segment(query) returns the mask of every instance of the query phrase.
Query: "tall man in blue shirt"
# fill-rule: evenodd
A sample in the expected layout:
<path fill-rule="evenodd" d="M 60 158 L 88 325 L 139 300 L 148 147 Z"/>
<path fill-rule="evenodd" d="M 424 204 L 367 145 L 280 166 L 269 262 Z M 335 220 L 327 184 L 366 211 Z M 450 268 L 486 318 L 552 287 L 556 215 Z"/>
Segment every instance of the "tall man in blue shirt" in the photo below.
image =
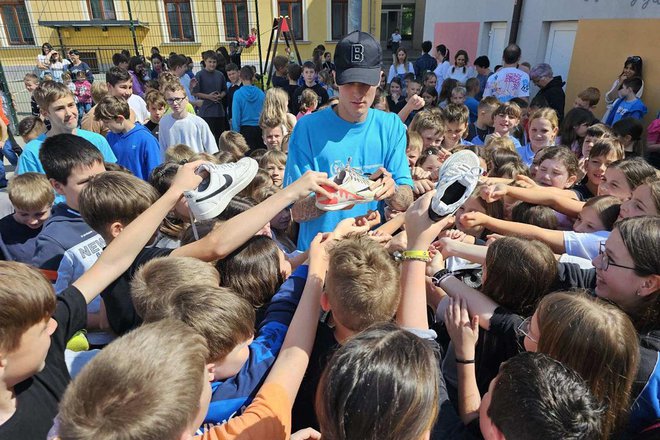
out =
<path fill-rule="evenodd" d="M 382 50 L 379 43 L 369 34 L 355 31 L 342 39 L 336 47 L 334 61 L 336 65 L 336 81 L 339 87 L 339 101 L 337 105 L 314 113 L 300 120 L 293 133 L 289 145 L 289 155 L 285 172 L 285 184 L 289 185 L 308 170 L 326 172 L 330 176 L 337 175 L 347 164 L 376 181 L 372 188 L 377 188 L 375 200 L 337 211 L 325 212 L 315 207 L 315 197 L 311 196 L 294 204 L 292 211 L 293 219 L 301 224 L 298 243 L 298 249 L 305 250 L 317 232 L 331 231 L 342 219 L 363 215 L 369 210 L 375 210 L 382 199 L 404 209 L 412 203 L 412 181 L 406 155 L 406 128 L 396 114 L 386 113 L 369 109 L 374 99 L 381 72 Z"/>

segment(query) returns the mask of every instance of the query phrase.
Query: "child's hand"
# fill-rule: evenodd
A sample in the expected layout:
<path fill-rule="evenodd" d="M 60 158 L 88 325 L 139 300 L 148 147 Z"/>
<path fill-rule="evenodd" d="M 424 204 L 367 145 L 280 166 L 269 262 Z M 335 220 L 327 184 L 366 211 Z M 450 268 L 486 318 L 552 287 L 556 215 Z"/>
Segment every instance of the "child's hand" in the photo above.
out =
<path fill-rule="evenodd" d="M 480 191 L 480 197 L 487 202 L 491 203 L 501 199 L 507 195 L 508 190 L 508 186 L 503 184 L 497 184 L 493 185 L 483 186 Z"/>
<path fill-rule="evenodd" d="M 430 180 L 426 179 L 420 180 L 413 180 L 413 193 L 416 195 L 421 195 L 433 190 L 436 186 Z"/>
<path fill-rule="evenodd" d="M 517 177 L 516 175 L 516 183 L 518 183 L 521 187 L 526 188 L 530 188 L 537 187 L 538 185 L 533 179 L 527 176 L 522 175 L 518 175 Z"/>
<path fill-rule="evenodd" d="M 202 176 L 197 173 L 197 168 L 205 162 L 203 159 L 198 161 L 192 162 L 183 165 L 179 167 L 172 183 L 171 187 L 179 193 L 196 189 L 202 181 Z"/>
<path fill-rule="evenodd" d="M 375 199 L 379 201 L 387 198 L 393 195 L 396 189 L 396 185 L 391 173 L 383 167 L 379 167 L 377 171 L 369 176 L 370 180 L 375 181 L 371 185 L 371 189 L 374 189 L 378 188 Z"/>
<path fill-rule="evenodd" d="M 456 357 L 463 360 L 470 360 L 474 359 L 475 353 L 475 346 L 478 340 L 479 332 L 479 320 L 478 315 L 474 315 L 471 320 L 468 313 L 467 305 L 464 300 L 450 298 L 448 307 L 445 311 L 445 324 L 447 331 L 450 336 L 454 346 Z"/>
<path fill-rule="evenodd" d="M 328 260 L 328 256 L 327 249 L 329 244 L 334 241 L 335 237 L 333 233 L 318 233 L 314 238 L 310 244 L 309 253 L 309 272 L 320 275 L 324 275 L 327 270 Z"/>
<path fill-rule="evenodd" d="M 338 189 L 337 184 L 331 180 L 328 179 L 327 173 L 317 172 L 311 170 L 306 172 L 298 179 L 284 189 L 285 193 L 287 191 L 298 200 L 305 198 L 311 193 L 319 194 L 329 198 L 333 198 L 327 189 Z"/>
<path fill-rule="evenodd" d="M 485 214 L 479 212 L 473 211 L 474 212 L 464 213 L 460 218 L 460 223 L 466 228 L 473 228 L 484 225 L 486 223 L 488 216 Z"/>
<path fill-rule="evenodd" d="M 428 262 L 426 268 L 426 276 L 432 277 L 436 273 L 440 270 L 446 268 L 445 260 L 440 252 L 432 248 L 431 253 L 431 261 Z"/>
<path fill-rule="evenodd" d="M 419 167 L 413 167 L 411 174 L 413 179 L 429 179 L 431 175 L 431 173 Z"/>
<path fill-rule="evenodd" d="M 449 229 L 451 230 L 446 230 L 441 232 L 438 237 L 441 238 L 446 238 L 455 241 L 462 241 L 466 236 L 465 232 L 461 231 L 457 229 Z"/>
<path fill-rule="evenodd" d="M 497 240 L 506 237 L 503 235 L 493 233 L 486 236 L 487 240 L 486 242 L 486 246 L 490 246 L 491 244 Z"/>
<path fill-rule="evenodd" d="M 455 255 L 455 247 L 456 240 L 450 239 L 452 238 L 443 237 L 433 243 L 432 246 L 439 252 L 440 252 L 445 259 Z"/>
<path fill-rule="evenodd" d="M 362 222 L 358 223 L 358 220 L 355 218 L 347 218 L 338 223 L 333 232 L 336 240 L 338 240 L 350 234 L 358 234 L 362 235 L 367 233 L 370 228 L 367 222 Z"/>
<path fill-rule="evenodd" d="M 412 109 L 413 110 L 418 110 L 422 109 L 425 105 L 425 101 L 424 100 L 421 96 L 417 95 L 413 95 L 409 100 L 406 105 L 408 107 Z"/>
<path fill-rule="evenodd" d="M 357 225 L 362 226 L 368 225 L 369 229 L 381 225 L 381 217 L 379 212 L 375 210 L 369 210 L 366 214 L 361 216 L 355 217 L 355 221 Z"/>
<path fill-rule="evenodd" d="M 455 217 L 451 216 L 445 217 L 436 223 L 431 220 L 428 214 L 428 209 L 435 191 L 430 191 L 421 197 L 406 211 L 405 218 L 405 227 L 408 238 L 408 248 L 412 250 L 426 250 L 442 230 L 447 226 L 453 223 Z"/>
<path fill-rule="evenodd" d="M 290 440 L 321 440 L 321 433 L 317 431 L 312 428 L 306 428 L 296 432 L 291 435 Z"/>
<path fill-rule="evenodd" d="M 369 231 L 367 234 L 368 237 L 380 244 L 386 247 L 388 246 L 391 241 L 393 237 L 389 234 L 382 231 L 374 230 L 376 231 Z"/>

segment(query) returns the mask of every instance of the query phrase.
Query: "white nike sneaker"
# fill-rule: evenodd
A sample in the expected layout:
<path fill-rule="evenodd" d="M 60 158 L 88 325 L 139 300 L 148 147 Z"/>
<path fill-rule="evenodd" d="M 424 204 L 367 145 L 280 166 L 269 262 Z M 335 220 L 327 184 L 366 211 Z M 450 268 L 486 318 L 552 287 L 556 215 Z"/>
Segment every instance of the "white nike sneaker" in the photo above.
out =
<path fill-rule="evenodd" d="M 326 186 L 322 187 L 331 194 L 330 198 L 321 195 L 317 195 L 315 204 L 317 208 L 326 211 L 334 211 L 341 210 L 347 207 L 355 204 L 368 203 L 374 200 L 376 191 L 369 188 L 374 181 L 359 173 L 348 165 L 335 177 L 334 181 L 339 186 L 339 190 Z"/>
<path fill-rule="evenodd" d="M 209 177 L 205 177 L 196 189 L 184 193 L 190 210 L 196 220 L 207 220 L 215 217 L 222 213 L 233 197 L 246 187 L 253 179 L 259 169 L 257 161 L 249 157 L 245 157 L 234 163 L 221 164 L 203 163 L 197 170 L 198 174 L 205 170 Z"/>
<path fill-rule="evenodd" d="M 429 216 L 433 221 L 437 221 L 446 216 L 455 213 L 458 208 L 468 199 L 474 190 L 479 180 L 482 170 L 480 166 L 480 161 L 477 155 L 471 151 L 467 150 L 461 150 L 451 155 L 442 165 L 439 171 L 439 176 L 436 191 L 429 207 Z"/>

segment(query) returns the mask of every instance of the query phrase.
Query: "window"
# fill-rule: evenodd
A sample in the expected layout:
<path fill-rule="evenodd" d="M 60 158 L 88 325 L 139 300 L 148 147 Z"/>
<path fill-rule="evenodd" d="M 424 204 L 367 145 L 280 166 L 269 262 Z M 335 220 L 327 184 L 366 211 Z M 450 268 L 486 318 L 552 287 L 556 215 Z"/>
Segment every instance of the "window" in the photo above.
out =
<path fill-rule="evenodd" d="M 94 20 L 115 20 L 116 17 L 113 0 L 87 0 L 87 2 L 90 18 Z"/>
<path fill-rule="evenodd" d="M 249 34 L 247 0 L 223 0 L 223 10 L 225 29 L 225 39 L 236 39 L 240 37 L 247 40 Z"/>
<path fill-rule="evenodd" d="M 34 45 L 35 43 L 29 19 L 24 1 L 0 1 L 1 14 L 7 38 L 10 45 Z"/>
<path fill-rule="evenodd" d="M 298 40 L 303 40 L 303 31 L 302 8 L 302 0 L 279 0 L 278 5 L 279 15 L 284 16 L 288 16 L 291 29 L 295 38 Z"/>
<path fill-rule="evenodd" d="M 195 38 L 194 33 L 190 1 L 188 0 L 164 0 L 170 41 L 194 41 Z"/>
<path fill-rule="evenodd" d="M 332 40 L 339 40 L 343 37 L 348 34 L 348 0 L 331 0 L 331 18 Z"/>

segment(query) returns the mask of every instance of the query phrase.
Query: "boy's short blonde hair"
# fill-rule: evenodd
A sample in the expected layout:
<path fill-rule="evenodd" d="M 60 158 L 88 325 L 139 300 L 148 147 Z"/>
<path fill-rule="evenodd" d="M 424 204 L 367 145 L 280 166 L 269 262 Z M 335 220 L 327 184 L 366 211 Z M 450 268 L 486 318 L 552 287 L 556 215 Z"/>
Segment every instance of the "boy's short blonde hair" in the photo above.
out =
<path fill-rule="evenodd" d="M 54 201 L 54 193 L 51 185 L 46 176 L 40 173 L 30 172 L 20 175 L 16 175 L 9 181 L 8 188 L 8 196 L 14 208 L 23 211 L 30 211 L 35 212 L 51 206 Z"/>
<path fill-rule="evenodd" d="M 588 102 L 590 107 L 596 106 L 599 102 L 601 97 L 601 93 L 599 89 L 595 87 L 589 87 L 578 94 L 578 98 L 583 101 Z"/>
<path fill-rule="evenodd" d="M 500 105 L 500 101 L 494 96 L 489 96 L 481 99 L 478 106 L 478 111 L 487 110 L 493 111 Z"/>
<path fill-rule="evenodd" d="M 104 97 L 108 95 L 108 86 L 106 82 L 102 81 L 95 81 L 91 87 L 91 94 L 93 102 L 97 104 L 102 101 Z"/>
<path fill-rule="evenodd" d="M 214 155 L 207 152 L 199 152 L 190 157 L 189 161 L 192 162 L 201 160 L 215 164 L 220 164 L 221 162 Z"/>
<path fill-rule="evenodd" d="M 158 90 L 150 90 L 145 96 L 145 101 L 148 107 L 154 106 L 158 108 L 161 107 L 166 107 L 167 105 L 164 95 Z"/>
<path fill-rule="evenodd" d="M 115 120 L 116 116 L 122 116 L 126 119 L 130 119 L 130 108 L 126 100 L 112 96 L 105 96 L 98 104 L 95 108 L 94 115 L 94 119 L 101 121 Z"/>
<path fill-rule="evenodd" d="M 126 226 L 158 200 L 159 195 L 155 188 L 145 181 L 127 173 L 116 171 L 110 171 L 93 176 L 80 194 L 79 199 L 80 213 L 85 222 L 95 231 L 107 239 L 109 226 L 116 221 Z"/>
<path fill-rule="evenodd" d="M 218 273 L 213 265 L 192 257 L 179 257 L 169 256 L 153 259 L 144 264 L 135 274 L 131 282 L 131 295 L 136 312 L 147 322 L 154 322 L 172 315 L 166 312 L 167 306 L 165 298 L 173 291 L 188 284 L 193 280 L 198 284 L 207 284 L 218 287 L 220 278 Z"/>
<path fill-rule="evenodd" d="M 50 80 L 45 80 L 34 91 L 33 96 L 40 108 L 44 110 L 47 109 L 50 104 L 60 99 L 67 97 L 75 98 L 74 94 L 65 84 Z"/>
<path fill-rule="evenodd" d="M 199 334 L 203 336 L 209 349 L 208 362 L 217 362 L 222 360 L 238 345 L 246 341 L 254 335 L 255 311 L 247 300 L 239 296 L 229 289 L 208 283 L 197 283 L 188 281 L 166 292 L 162 292 L 159 300 L 149 303 L 149 312 L 145 318 L 162 319 L 175 319 L 182 322 L 191 327 Z M 152 277 L 145 277 L 146 286 L 150 286 L 153 282 Z M 151 269 L 151 274 L 162 274 L 162 271 Z"/>
<path fill-rule="evenodd" d="M 37 75 L 33 73 L 28 73 L 24 75 L 23 79 L 24 83 L 26 81 L 38 83 L 39 81 L 39 79 Z"/>
<path fill-rule="evenodd" d="M 259 163 L 260 168 L 266 169 L 268 164 L 274 164 L 277 166 L 286 166 L 287 158 L 287 154 L 279 150 L 269 150 L 260 158 Z"/>
<path fill-rule="evenodd" d="M 249 147 L 243 135 L 234 131 L 224 131 L 219 138 L 218 146 L 220 151 L 225 151 L 231 154 L 236 161 L 242 158 L 249 151 Z"/>
<path fill-rule="evenodd" d="M 414 131 L 409 130 L 406 134 L 407 134 L 407 142 L 406 151 L 415 151 L 421 154 L 423 147 L 423 139 L 420 134 Z"/>
<path fill-rule="evenodd" d="M 149 438 L 168 439 L 178 438 L 190 428 L 199 412 L 200 399 L 205 383 L 207 348 L 203 338 L 185 324 L 172 320 L 165 320 L 160 322 L 144 325 L 111 343 L 89 362 L 66 390 L 59 407 L 59 439 L 64 440 L 96 440 L 145 439 Z"/>
<path fill-rule="evenodd" d="M 0 323 L 0 354 L 5 355 L 18 349 L 23 334 L 31 327 L 50 318 L 55 311 L 56 299 L 51 283 L 42 275 L 40 271 L 25 264 L 16 262 L 0 261 L 0 277 L 3 281 L 0 285 Z"/>
<path fill-rule="evenodd" d="M 492 150 L 499 149 L 504 149 L 509 150 L 516 153 L 516 149 L 515 145 L 510 137 L 487 136 L 486 141 L 484 145 L 484 149 Z"/>
<path fill-rule="evenodd" d="M 189 161 L 196 153 L 188 146 L 184 144 L 177 144 L 172 146 L 171 146 L 165 150 L 165 161 L 168 162 L 181 163 L 185 161 Z"/>
<path fill-rule="evenodd" d="M 440 109 L 429 109 L 427 110 L 422 110 L 415 115 L 409 127 L 409 131 L 413 131 L 419 134 L 426 130 L 433 130 L 441 135 L 444 135 L 445 129 L 445 124 L 444 117 Z"/>
<path fill-rule="evenodd" d="M 399 272 L 392 259 L 385 249 L 369 237 L 360 236 L 347 238 L 338 242 L 329 252 L 329 269 L 327 274 L 325 291 L 334 316 L 339 323 L 355 332 L 360 332 L 376 322 L 391 321 L 399 304 Z"/>

